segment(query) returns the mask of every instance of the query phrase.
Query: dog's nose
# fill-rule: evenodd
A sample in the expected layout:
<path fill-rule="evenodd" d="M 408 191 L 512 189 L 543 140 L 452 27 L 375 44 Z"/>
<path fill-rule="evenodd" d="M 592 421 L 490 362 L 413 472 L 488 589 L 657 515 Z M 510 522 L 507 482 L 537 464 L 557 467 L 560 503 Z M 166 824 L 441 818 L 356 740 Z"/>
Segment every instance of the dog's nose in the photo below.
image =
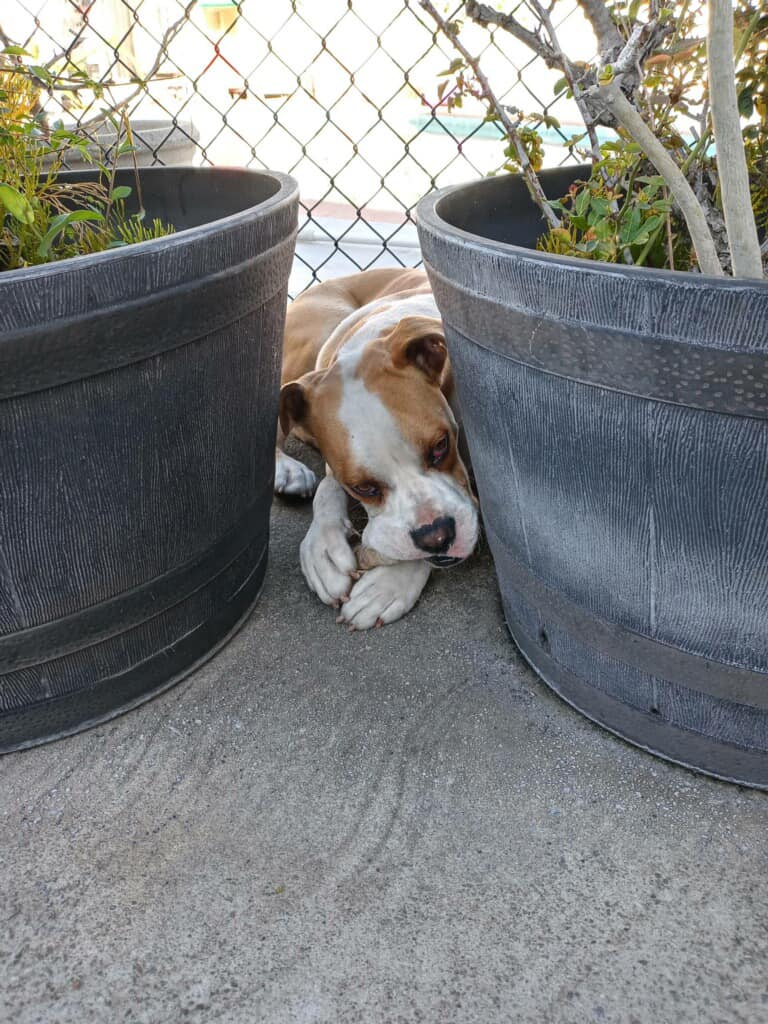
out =
<path fill-rule="evenodd" d="M 454 541 L 456 536 L 455 519 L 446 516 L 435 519 L 432 523 L 424 525 L 411 531 L 411 536 L 414 543 L 418 548 L 432 555 L 446 553 Z"/>

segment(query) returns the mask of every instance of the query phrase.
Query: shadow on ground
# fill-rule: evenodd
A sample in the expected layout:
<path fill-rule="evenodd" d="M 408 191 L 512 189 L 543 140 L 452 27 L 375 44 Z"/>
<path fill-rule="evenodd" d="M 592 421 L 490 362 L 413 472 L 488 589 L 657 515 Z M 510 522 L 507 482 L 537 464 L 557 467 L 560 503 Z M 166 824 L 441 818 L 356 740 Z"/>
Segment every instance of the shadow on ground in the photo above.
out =
<path fill-rule="evenodd" d="M 768 1020 L 766 961 L 768 927 L 767 798 L 666 765 L 600 731 L 553 697 L 521 662 L 505 632 L 488 552 L 433 580 L 416 610 L 402 622 L 372 633 L 347 634 L 305 588 L 298 566 L 297 547 L 310 518 L 308 506 L 278 504 L 274 510 L 270 569 L 262 599 L 247 625 L 219 656 L 176 688 L 140 709 L 86 734 L 0 759 L 0 888 L 1 1020 L 22 1024 L 170 1024 L 174 1022 L 395 1022 L 559 1024 L 757 1022 Z"/>

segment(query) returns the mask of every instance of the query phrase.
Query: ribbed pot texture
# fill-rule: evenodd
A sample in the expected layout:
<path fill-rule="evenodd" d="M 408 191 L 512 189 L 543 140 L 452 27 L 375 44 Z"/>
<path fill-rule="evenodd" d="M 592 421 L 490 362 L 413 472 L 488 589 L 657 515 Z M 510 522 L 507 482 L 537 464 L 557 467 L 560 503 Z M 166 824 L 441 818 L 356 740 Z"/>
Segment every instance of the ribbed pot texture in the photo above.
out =
<path fill-rule="evenodd" d="M 159 216 L 178 229 L 172 236 L 125 248 L 0 275 L 0 750 L 6 751 L 64 735 L 124 711 L 172 684 L 226 641 L 256 601 L 265 572 L 283 322 L 297 220 L 298 192 L 294 180 L 278 173 L 220 169 L 149 168 L 139 172 L 148 218 Z M 132 172 L 120 171 L 118 182 L 133 185 Z"/>
<path fill-rule="evenodd" d="M 424 258 L 445 326 L 486 527 L 510 632 L 524 656 L 554 690 L 589 717 L 643 748 L 698 770 L 753 786 L 768 787 L 768 284 L 603 264 L 551 256 L 534 250 L 543 223 L 520 178 L 506 176 L 432 194 L 419 204 L 418 223 Z M 578 172 L 571 168 L 543 174 L 549 197 L 562 196 Z"/>

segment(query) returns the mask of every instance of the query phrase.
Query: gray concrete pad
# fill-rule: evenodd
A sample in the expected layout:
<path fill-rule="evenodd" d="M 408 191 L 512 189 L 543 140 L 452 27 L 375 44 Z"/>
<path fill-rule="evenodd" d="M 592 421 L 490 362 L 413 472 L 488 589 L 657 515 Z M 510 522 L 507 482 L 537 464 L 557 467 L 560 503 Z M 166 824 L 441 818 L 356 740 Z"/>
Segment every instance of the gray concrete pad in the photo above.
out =
<path fill-rule="evenodd" d="M 304 587 L 296 552 L 310 515 L 307 506 L 278 504 L 274 511 L 271 565 L 262 599 L 244 629 L 213 661 L 161 698 L 88 733 L 0 760 L 0 1019 L 15 1024 L 162 1024 L 179 1021 L 251 1024 L 378 1022 L 624 1024 L 757 1024 L 768 1020 L 768 929 L 767 798 L 670 767 L 597 729 L 551 695 L 522 662 L 506 635 L 488 551 L 432 581 L 417 609 L 402 622 L 372 633 L 346 633 Z"/>

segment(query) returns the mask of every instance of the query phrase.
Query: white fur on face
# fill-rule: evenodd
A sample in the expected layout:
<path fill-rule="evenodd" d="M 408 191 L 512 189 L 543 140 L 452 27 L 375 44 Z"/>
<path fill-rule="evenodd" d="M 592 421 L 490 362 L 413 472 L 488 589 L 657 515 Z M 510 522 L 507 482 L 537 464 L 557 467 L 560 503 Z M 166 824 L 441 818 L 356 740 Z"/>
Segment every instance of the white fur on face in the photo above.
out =
<path fill-rule="evenodd" d="M 360 347 L 345 350 L 338 361 L 343 373 L 342 397 L 338 416 L 348 435 L 350 452 L 366 475 L 387 487 L 384 503 L 368 507 L 369 521 L 363 533 L 363 543 L 388 558 L 406 560 L 426 558 L 429 554 L 416 546 L 410 536 L 411 531 L 432 523 L 437 518 L 449 516 L 455 521 L 456 539 L 445 555 L 463 559 L 471 553 L 477 540 L 478 521 L 475 503 L 452 475 L 424 467 L 423 457 L 402 433 L 395 418 L 378 395 L 368 390 L 355 373 L 361 354 Z M 455 423 L 446 402 L 446 420 L 455 436 Z M 393 323 L 397 323 L 404 314 L 400 311 Z"/>

